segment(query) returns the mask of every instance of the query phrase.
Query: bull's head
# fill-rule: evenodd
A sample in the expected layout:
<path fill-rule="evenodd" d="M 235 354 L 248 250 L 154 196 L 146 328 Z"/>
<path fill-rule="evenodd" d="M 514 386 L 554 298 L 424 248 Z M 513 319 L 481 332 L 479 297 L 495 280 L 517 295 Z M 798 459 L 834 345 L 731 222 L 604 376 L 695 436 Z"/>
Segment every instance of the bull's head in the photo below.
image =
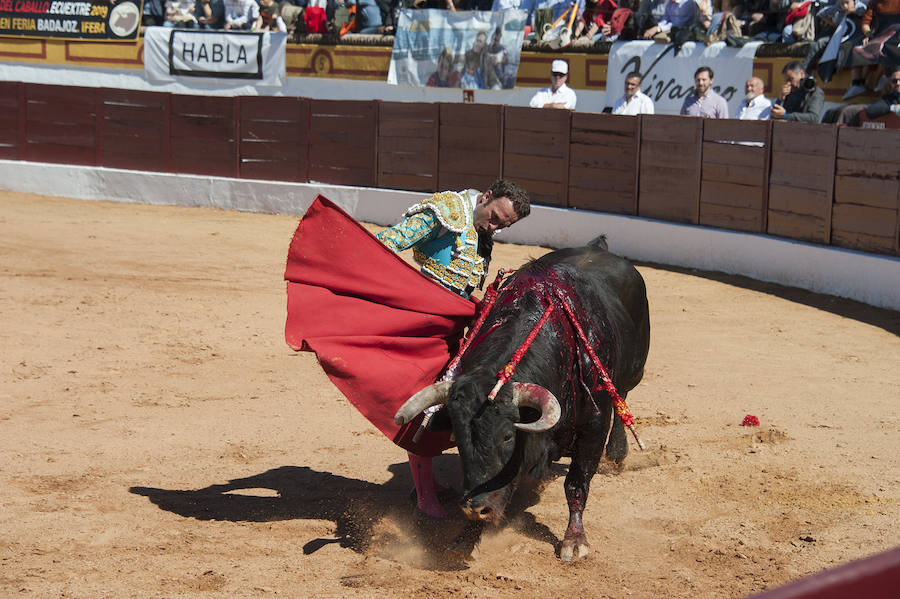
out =
<path fill-rule="evenodd" d="M 485 400 L 490 389 L 478 384 L 481 378 L 463 375 L 456 381 L 441 382 L 425 388 L 408 400 L 395 415 L 395 422 L 401 425 L 407 423 L 428 407 L 445 404 L 459 450 L 463 472 L 463 496 L 460 507 L 469 519 L 495 522 L 499 521 L 515 487 L 515 481 L 521 466 L 521 448 L 516 445 L 516 430 L 529 434 L 541 433 L 552 429 L 560 419 L 561 411 L 558 401 L 548 390 L 536 384 L 516 382 L 506 386 L 494 402 Z M 537 411 L 537 418 L 528 418 Z"/>

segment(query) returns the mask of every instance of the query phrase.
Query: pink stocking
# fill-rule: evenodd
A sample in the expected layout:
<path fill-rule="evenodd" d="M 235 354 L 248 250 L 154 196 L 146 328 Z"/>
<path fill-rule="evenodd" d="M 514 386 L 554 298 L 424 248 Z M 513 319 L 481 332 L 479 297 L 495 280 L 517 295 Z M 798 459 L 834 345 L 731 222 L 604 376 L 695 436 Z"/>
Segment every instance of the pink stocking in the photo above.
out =
<path fill-rule="evenodd" d="M 408 452 L 409 462 L 417 496 L 417 505 L 419 510 L 435 518 L 444 518 L 447 514 L 438 501 L 433 474 L 431 457 L 422 457 Z"/>

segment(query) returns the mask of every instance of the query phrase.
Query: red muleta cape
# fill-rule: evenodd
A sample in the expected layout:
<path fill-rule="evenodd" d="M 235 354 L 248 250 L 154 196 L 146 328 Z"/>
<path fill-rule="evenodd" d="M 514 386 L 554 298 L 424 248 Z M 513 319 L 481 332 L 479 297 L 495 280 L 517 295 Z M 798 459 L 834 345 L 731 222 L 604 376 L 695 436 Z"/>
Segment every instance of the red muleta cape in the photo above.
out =
<path fill-rule="evenodd" d="M 287 293 L 286 343 L 296 351 L 313 351 L 329 379 L 365 417 L 397 445 L 421 456 L 434 456 L 454 445 L 447 434 L 425 433 L 416 443 L 411 440 L 420 423 L 421 416 L 403 427 L 394 424 L 393 416 L 406 400 L 421 389 L 435 382 L 457 347 L 464 328 L 474 315 L 476 305 L 432 281 L 405 262 L 336 205 L 319 194 L 299 223 L 290 245 L 285 273 Z"/>

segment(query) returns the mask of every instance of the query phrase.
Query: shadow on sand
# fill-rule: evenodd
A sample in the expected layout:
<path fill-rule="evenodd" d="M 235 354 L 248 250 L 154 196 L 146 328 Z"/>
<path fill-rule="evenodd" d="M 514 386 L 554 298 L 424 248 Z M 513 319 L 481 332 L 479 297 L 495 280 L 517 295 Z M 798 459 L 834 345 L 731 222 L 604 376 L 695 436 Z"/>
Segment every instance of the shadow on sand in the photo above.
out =
<path fill-rule="evenodd" d="M 745 276 L 664 265 L 655 263 L 634 261 L 635 265 L 699 277 L 738 287 L 772 295 L 789 301 L 798 303 L 876 327 L 881 328 L 890 333 L 900 336 L 900 312 L 873 306 L 854 300 L 836 297 L 778 284 L 759 281 Z"/>
<path fill-rule="evenodd" d="M 437 571 L 466 568 L 464 557 L 445 551 L 469 524 L 455 507 L 459 495 L 451 489 L 441 495 L 450 516 L 442 520 L 431 519 L 417 511 L 411 495 L 412 483 L 406 462 L 388 466 L 392 476 L 386 483 L 378 484 L 319 471 L 304 466 L 284 466 L 252 476 L 193 490 L 162 489 L 137 486 L 129 488 L 131 493 L 146 497 L 159 508 L 188 518 L 237 522 L 258 522 L 299 519 L 331 520 L 336 524 L 335 538 L 313 538 L 303 545 L 303 554 L 310 554 L 327 545 L 335 543 L 357 552 L 391 553 L 390 544 L 399 545 L 412 543 L 421 548 L 413 565 Z M 527 536 L 556 545 L 559 541 L 547 528 L 524 510 L 538 500 L 538 493 L 528 493 L 510 512 L 510 521 Z M 250 489 L 267 489 L 274 492 L 274 497 L 238 493 Z M 379 528 L 385 520 L 394 524 L 386 531 Z M 456 458 L 446 454 L 435 461 Z M 436 543 L 434 539 L 443 539 L 446 543 Z"/>

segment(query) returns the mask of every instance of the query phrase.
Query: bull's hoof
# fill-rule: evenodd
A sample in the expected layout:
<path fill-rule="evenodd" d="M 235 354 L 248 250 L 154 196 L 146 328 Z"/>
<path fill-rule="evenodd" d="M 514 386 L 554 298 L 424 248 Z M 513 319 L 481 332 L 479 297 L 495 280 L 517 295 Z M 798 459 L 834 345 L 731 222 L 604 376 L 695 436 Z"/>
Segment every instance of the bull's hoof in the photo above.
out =
<path fill-rule="evenodd" d="M 562 542 L 560 549 L 560 559 L 563 561 L 571 561 L 574 559 L 580 559 L 586 557 L 590 551 L 590 544 L 587 542 L 586 535 L 582 534 L 580 535 L 566 536 Z"/>

